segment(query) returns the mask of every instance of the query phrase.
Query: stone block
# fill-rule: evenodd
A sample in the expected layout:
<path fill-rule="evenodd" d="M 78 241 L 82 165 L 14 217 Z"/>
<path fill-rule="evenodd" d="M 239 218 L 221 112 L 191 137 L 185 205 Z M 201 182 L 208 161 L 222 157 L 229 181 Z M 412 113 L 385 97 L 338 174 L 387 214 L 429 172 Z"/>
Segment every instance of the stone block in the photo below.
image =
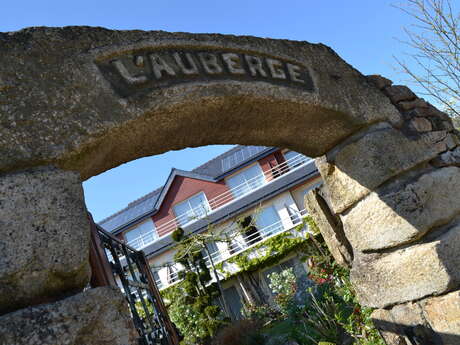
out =
<path fill-rule="evenodd" d="M 379 309 L 374 311 L 371 316 L 376 327 L 378 328 L 388 345 L 400 345 L 413 344 L 416 339 L 419 344 L 429 345 L 430 344 L 456 345 L 460 344 L 460 294 L 458 290 L 439 297 L 429 297 L 420 301 L 397 305 L 389 309 Z"/>
<path fill-rule="evenodd" d="M 456 134 L 449 133 L 445 140 L 447 148 L 450 150 L 454 149 L 455 147 L 459 145 L 459 139 Z"/>
<path fill-rule="evenodd" d="M 338 264 L 345 267 L 350 267 L 353 257 L 350 245 L 345 236 L 340 218 L 332 213 L 326 202 L 320 194 L 318 190 L 311 190 L 305 197 L 305 207 L 308 213 L 313 219 L 320 230 L 323 237 L 331 253 Z"/>
<path fill-rule="evenodd" d="M 440 295 L 453 290 L 460 286 L 460 255 L 460 226 L 458 223 L 437 239 L 427 243 L 423 243 L 400 249 L 384 254 L 355 254 L 355 258 L 351 272 L 351 280 L 356 290 L 360 303 L 367 306 L 378 308 L 383 308 L 393 305 L 416 300 L 433 295 Z"/>
<path fill-rule="evenodd" d="M 406 86 L 402 85 L 393 85 L 384 89 L 384 93 L 388 96 L 393 103 L 397 103 L 403 101 L 409 101 L 414 100 L 417 98 L 415 94 Z"/>
<path fill-rule="evenodd" d="M 460 168 L 454 167 L 448 167 L 434 170 L 412 179 L 399 179 L 386 186 L 376 190 L 362 200 L 346 214 L 341 216 L 346 237 L 350 242 L 354 251 L 374 251 L 394 247 L 417 240 L 433 228 L 446 224 L 460 213 Z"/>
<path fill-rule="evenodd" d="M 0 176 L 0 254 L 0 314 L 19 309 L 29 305 L 47 302 L 68 294 L 80 291 L 87 285 L 90 276 L 89 255 L 89 224 L 83 197 L 83 191 L 78 173 L 60 170 L 50 167 L 44 167 Z"/>
<path fill-rule="evenodd" d="M 332 207 L 335 213 L 341 213 L 387 180 L 421 163 L 429 160 L 446 150 L 446 146 L 443 142 L 447 135 L 446 131 L 439 131 L 420 134 L 415 138 L 409 138 L 400 131 L 395 129 L 388 125 L 383 124 L 354 141 L 336 149 L 316 160 L 317 166 L 330 192 L 330 199 Z"/>
<path fill-rule="evenodd" d="M 425 318 L 432 328 L 439 336 L 442 340 L 444 345 L 456 345 L 460 344 L 460 291 L 456 291 L 442 296 L 429 298 L 419 302 L 423 309 Z"/>
<path fill-rule="evenodd" d="M 369 75 L 365 77 L 374 85 L 379 89 L 382 89 L 388 86 L 390 86 L 392 85 L 392 81 L 380 75 Z"/>
<path fill-rule="evenodd" d="M 399 326 L 393 320 L 389 311 L 384 309 L 376 309 L 371 315 L 374 326 L 378 329 L 380 334 L 384 340 L 386 345 L 407 345 L 406 341 L 401 333 Z"/>
<path fill-rule="evenodd" d="M 409 111 L 408 111 L 407 115 L 410 117 L 432 117 L 441 119 L 441 120 L 449 122 L 453 120 L 445 113 L 441 111 L 432 105 L 428 103 L 427 102 L 425 107 L 418 107 Z"/>
<path fill-rule="evenodd" d="M 433 129 L 432 126 L 431 122 L 427 119 L 422 117 L 416 117 L 410 121 L 410 127 L 414 130 L 418 132 L 428 132 L 432 130 Z"/>
<path fill-rule="evenodd" d="M 443 129 L 447 130 L 448 131 L 453 131 L 455 129 L 452 121 L 444 120 L 443 122 L 442 120 L 442 125 Z"/>
<path fill-rule="evenodd" d="M 409 304 L 398 305 L 389 310 L 381 309 L 375 310 L 371 316 L 374 324 L 379 330 L 387 345 L 402 345 L 413 344 L 436 345 L 440 343 L 432 342 L 436 335 L 427 323 L 423 316 L 423 311 L 417 303 L 407 303 Z"/>
<path fill-rule="evenodd" d="M 427 108 L 428 106 L 427 102 L 424 100 L 420 98 L 417 98 L 417 99 L 410 101 L 402 101 L 398 103 L 398 106 L 401 110 L 406 111 L 411 110 L 415 108 Z"/>
<path fill-rule="evenodd" d="M 137 345 L 137 333 L 133 325 L 124 296 L 118 289 L 106 287 L 92 289 L 60 301 L 19 310 L 0 317 L 0 345 L 124 345 Z"/>
<path fill-rule="evenodd" d="M 458 147 L 450 151 L 448 151 L 434 158 L 430 163 L 437 167 L 454 166 L 460 166 L 460 147 Z"/>

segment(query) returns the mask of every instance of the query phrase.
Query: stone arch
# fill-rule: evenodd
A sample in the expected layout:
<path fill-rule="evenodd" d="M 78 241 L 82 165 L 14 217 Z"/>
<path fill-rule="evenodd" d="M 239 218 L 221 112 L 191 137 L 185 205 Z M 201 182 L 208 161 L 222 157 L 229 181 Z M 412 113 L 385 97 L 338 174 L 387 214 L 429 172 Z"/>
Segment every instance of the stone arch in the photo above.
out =
<path fill-rule="evenodd" d="M 4 263 L 0 277 L 5 283 L 0 293 L 0 311 L 5 313 L 30 305 L 58 299 L 78 291 L 86 284 L 89 272 L 87 263 L 88 237 L 80 184 L 82 180 L 134 159 L 175 149 L 213 144 L 251 144 L 288 147 L 319 159 L 318 166 L 329 191 L 330 212 L 341 219 L 344 227 L 331 232 L 337 242 L 349 241 L 354 253 L 353 276 L 363 304 L 382 308 L 452 291 L 460 285 L 458 262 L 440 258 L 456 250 L 439 251 L 448 240 L 439 237 L 425 238 L 434 229 L 452 241 L 460 242 L 455 218 L 460 212 L 460 206 L 453 198 L 460 188 L 458 167 L 444 167 L 456 164 L 458 137 L 447 117 L 405 88 L 394 86 L 383 78 L 366 78 L 341 59 L 329 47 L 301 42 L 218 35 L 131 31 L 112 31 L 99 28 L 70 27 L 61 29 L 35 28 L 0 35 L 3 52 L 0 58 L 0 124 L 0 190 L 10 203 L 0 209 L 6 243 Z M 420 280 L 398 285 L 387 281 L 393 272 L 410 263 L 421 270 L 421 250 L 431 254 L 432 268 L 424 271 Z M 435 184 L 452 189 L 443 200 L 436 197 Z M 436 264 L 442 265 L 443 279 L 434 285 L 432 276 Z M 32 289 L 27 289 L 23 281 L 34 274 L 38 279 Z M 450 204 L 446 212 L 439 210 L 431 201 Z M 384 282 L 387 293 L 369 292 Z M 15 252 L 22 249 L 26 256 L 16 263 Z M 424 288 L 411 292 L 421 280 Z M 402 280 L 407 271 L 402 270 L 397 277 Z M 385 267 L 400 260 L 390 271 Z M 420 214 L 415 218 L 410 215 L 412 209 Z M 398 247 L 411 245 L 405 252 Z M 17 245 L 18 234 L 24 242 Z"/>
<path fill-rule="evenodd" d="M 216 143 L 253 143 L 295 146 L 311 156 L 319 156 L 356 130 L 377 122 L 386 121 L 396 125 L 401 121 L 399 113 L 390 102 L 357 71 L 343 61 L 329 47 L 299 42 L 216 35 L 199 35 L 133 31 L 119 32 L 93 28 L 70 28 L 59 29 L 30 29 L 11 34 L 2 34 L 8 52 L 2 56 L 2 65 L 7 67 L 2 73 L 0 85 L 4 101 L 2 112 L 9 115 L 2 132 L 0 171 L 9 171 L 34 165 L 54 164 L 69 170 L 77 170 L 86 178 L 133 159 L 178 148 Z M 174 58 L 175 53 L 181 53 L 181 64 L 191 57 L 199 70 L 193 75 L 185 74 Z M 202 55 L 216 57 L 220 73 L 207 73 L 199 59 Z M 159 58 L 170 71 L 160 68 L 161 78 L 156 78 L 152 66 L 152 56 Z M 262 67 L 251 70 L 246 59 L 252 59 Z M 291 134 L 304 131 L 302 143 Z M 207 126 L 215 131 L 203 131 Z M 235 72 L 229 72 L 229 65 Z"/>

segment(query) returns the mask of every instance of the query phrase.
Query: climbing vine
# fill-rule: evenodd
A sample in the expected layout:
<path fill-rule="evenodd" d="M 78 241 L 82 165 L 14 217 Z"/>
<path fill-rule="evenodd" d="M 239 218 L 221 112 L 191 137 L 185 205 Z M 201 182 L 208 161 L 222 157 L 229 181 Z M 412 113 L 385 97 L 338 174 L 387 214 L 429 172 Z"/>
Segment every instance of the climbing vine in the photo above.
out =
<path fill-rule="evenodd" d="M 305 242 L 305 238 L 298 237 L 294 237 L 289 233 L 281 233 L 266 241 L 251 248 L 259 253 L 255 258 L 250 258 L 248 254 L 244 252 L 228 259 L 227 262 L 237 264 L 240 270 L 238 273 L 243 272 L 253 271 L 276 264 L 278 262 L 284 257 L 295 249 L 299 249 Z"/>
<path fill-rule="evenodd" d="M 274 265 L 290 253 L 296 250 L 303 252 L 308 245 L 307 241 L 310 237 L 310 234 L 305 237 L 295 236 L 288 232 L 285 232 L 277 235 L 269 239 L 264 242 L 254 246 L 251 251 L 257 251 L 258 255 L 252 259 L 246 251 L 228 259 L 227 262 L 237 264 L 240 270 L 237 274 L 241 272 L 247 272 L 254 271 Z M 300 224 L 296 226 L 294 230 L 298 232 L 304 231 L 306 224 L 312 234 L 318 234 L 319 230 L 310 216 L 305 216 Z M 222 273 L 226 273 L 222 262 L 217 267 Z M 226 275 L 228 279 L 230 276 Z"/>

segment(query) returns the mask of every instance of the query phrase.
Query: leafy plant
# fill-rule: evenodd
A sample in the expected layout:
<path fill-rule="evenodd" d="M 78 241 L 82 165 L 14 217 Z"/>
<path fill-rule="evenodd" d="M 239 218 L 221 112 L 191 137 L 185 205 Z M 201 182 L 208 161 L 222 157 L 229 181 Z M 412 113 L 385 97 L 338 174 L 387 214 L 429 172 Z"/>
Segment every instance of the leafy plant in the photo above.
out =
<path fill-rule="evenodd" d="M 319 342 L 328 342 L 335 344 L 384 345 L 383 340 L 373 325 L 370 316 L 372 309 L 361 307 L 357 301 L 355 292 L 350 282 L 348 270 L 336 264 L 320 234 L 308 235 L 304 243 L 298 248 L 302 251 L 309 268 L 309 278 L 316 283 L 314 287 L 309 289 L 302 303 L 295 299 L 295 277 L 292 269 L 269 275 L 270 282 L 269 286 L 276 295 L 275 300 L 281 312 L 270 314 L 268 306 L 252 307 L 252 313 L 244 314 L 254 319 L 264 320 L 271 319 L 264 331 L 270 337 L 281 336 L 285 339 L 291 339 L 302 345 L 315 345 Z M 312 224 L 308 225 L 313 228 Z"/>
<path fill-rule="evenodd" d="M 283 315 L 286 315 L 290 304 L 295 302 L 294 297 L 297 289 L 296 282 L 296 277 L 293 271 L 293 267 L 279 272 L 274 272 L 268 275 L 269 282 L 269 287 L 275 295 L 275 301 Z"/>
<path fill-rule="evenodd" d="M 349 278 L 349 270 L 337 264 L 330 253 L 320 234 L 314 236 L 310 235 L 308 239 L 308 245 L 304 246 L 305 259 L 309 268 L 309 278 L 316 283 L 314 288 L 309 289 L 309 293 L 304 305 L 299 307 L 295 304 L 290 313 L 290 318 L 297 326 L 293 335 L 300 344 L 315 344 L 319 341 L 327 341 L 340 344 L 381 345 L 385 344 L 374 326 L 370 317 L 372 309 L 361 307 L 357 301 L 355 292 Z"/>
<path fill-rule="evenodd" d="M 180 263 L 184 268 L 180 276 L 183 281 L 163 293 L 169 308 L 170 317 L 184 336 L 181 345 L 209 344 L 212 337 L 216 335 L 218 330 L 222 327 L 227 324 L 225 317 L 220 311 L 219 307 L 212 304 L 214 300 L 220 296 L 220 292 L 215 283 L 209 284 L 212 278 L 201 251 L 202 247 L 191 238 L 184 237 L 183 230 L 179 228 L 174 233 L 173 238 L 179 241 L 175 258 L 176 263 Z"/>
<path fill-rule="evenodd" d="M 259 322 L 264 325 L 266 325 L 273 321 L 281 319 L 281 312 L 278 310 L 267 304 L 257 305 L 251 305 L 249 304 L 244 306 L 242 313 L 244 318 L 247 319 Z"/>
<path fill-rule="evenodd" d="M 291 294 L 295 291 L 296 277 L 293 271 L 293 267 L 288 269 L 284 270 L 279 273 L 278 272 L 274 272 L 268 275 L 269 281 L 270 281 L 269 286 L 273 293 L 278 294 L 283 294 L 287 295 Z"/>

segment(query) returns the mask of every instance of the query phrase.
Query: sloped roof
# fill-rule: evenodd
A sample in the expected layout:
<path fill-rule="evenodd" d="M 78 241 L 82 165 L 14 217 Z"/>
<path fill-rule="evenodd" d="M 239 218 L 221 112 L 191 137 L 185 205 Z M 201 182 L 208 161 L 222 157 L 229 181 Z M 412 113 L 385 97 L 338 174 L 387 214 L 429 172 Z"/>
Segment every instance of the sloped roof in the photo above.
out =
<path fill-rule="evenodd" d="M 158 195 L 154 208 L 158 211 L 161 205 L 171 186 L 176 176 L 180 176 L 192 178 L 207 181 L 214 182 L 218 181 L 213 177 L 188 171 L 173 168 L 170 173 L 165 184 L 161 189 L 161 191 Z"/>
<path fill-rule="evenodd" d="M 245 146 L 240 145 L 236 145 L 236 146 L 229 150 L 213 158 L 207 162 L 199 166 L 192 170 L 192 172 L 205 175 L 211 176 L 215 178 L 219 177 L 219 176 L 224 174 L 227 171 L 223 171 L 222 166 L 222 159 L 223 159 L 231 155 L 240 150 Z"/>
<path fill-rule="evenodd" d="M 130 203 L 129 203 L 127 207 L 104 219 L 98 223 L 101 226 L 107 231 L 114 231 L 122 226 L 130 224 L 152 212 L 162 188 L 158 188 L 150 193 Z"/>
<path fill-rule="evenodd" d="M 146 217 L 155 213 L 159 210 L 164 199 L 173 181 L 176 176 L 181 176 L 216 182 L 220 180 L 225 175 L 250 163 L 264 155 L 266 155 L 277 148 L 267 147 L 256 155 L 250 157 L 231 169 L 223 170 L 222 165 L 222 160 L 245 147 L 242 145 L 237 145 L 231 149 L 201 165 L 191 171 L 187 171 L 174 168 L 172 169 L 168 178 L 163 186 L 128 204 L 127 207 L 104 219 L 98 223 L 101 226 L 107 231 L 112 232 L 116 232 L 128 226 L 133 225 Z"/>

